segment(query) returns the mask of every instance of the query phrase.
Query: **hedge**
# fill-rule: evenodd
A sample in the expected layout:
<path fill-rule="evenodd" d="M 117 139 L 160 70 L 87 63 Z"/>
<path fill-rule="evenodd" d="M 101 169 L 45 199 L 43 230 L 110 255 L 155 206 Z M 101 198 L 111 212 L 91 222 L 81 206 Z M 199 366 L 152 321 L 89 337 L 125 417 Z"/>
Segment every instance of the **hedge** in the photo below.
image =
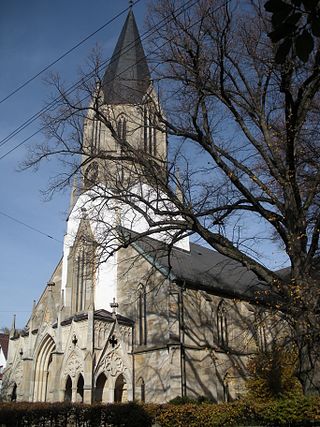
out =
<path fill-rule="evenodd" d="M 3 425 L 7 427 L 48 426 L 56 427 L 63 426 L 88 427 L 112 426 L 113 427 L 148 427 L 152 425 L 152 418 L 142 406 L 132 402 L 125 404 L 109 404 L 105 405 L 97 404 L 89 405 L 81 404 L 59 403 L 38 403 L 21 402 L 17 403 L 0 403 L 0 426 Z"/>
<path fill-rule="evenodd" d="M 132 402 L 125 404 L 96 404 L 92 405 L 57 403 L 0 403 L 0 424 L 8 427 L 19 426 L 23 427 L 32 426 L 56 427 L 60 426 L 91 427 L 95 426 L 122 427 L 150 427 L 154 422 L 163 427 L 184 427 L 247 426 L 251 425 L 268 426 L 320 426 L 320 397 L 300 397 L 298 398 L 270 400 L 265 401 L 245 399 L 225 404 L 202 403 L 168 404 L 159 405 L 153 404 L 146 404 L 142 405 Z"/>

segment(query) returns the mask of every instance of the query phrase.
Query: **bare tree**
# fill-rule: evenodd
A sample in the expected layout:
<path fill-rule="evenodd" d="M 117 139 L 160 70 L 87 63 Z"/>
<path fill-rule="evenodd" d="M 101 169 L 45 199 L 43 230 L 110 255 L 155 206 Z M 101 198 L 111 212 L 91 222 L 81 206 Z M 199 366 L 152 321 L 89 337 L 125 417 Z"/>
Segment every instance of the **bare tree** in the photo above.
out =
<path fill-rule="evenodd" d="M 153 32 L 150 54 L 154 68 L 154 83 L 158 86 L 161 102 L 161 108 L 153 90 L 149 92 L 130 114 L 132 134 L 143 126 L 141 119 L 146 104 L 153 112 L 148 127 L 169 135 L 169 160 L 157 155 L 140 144 L 131 144 L 117 127 L 117 110 L 104 103 L 102 65 L 97 54 L 92 57 L 90 72 L 85 71 L 75 93 L 66 90 L 57 76 L 51 80 L 59 96 L 44 118 L 47 142 L 34 148 L 25 166 L 30 167 L 53 155 L 58 156 L 66 168 L 50 183 L 49 193 L 70 184 L 73 174 L 84 174 L 82 191 L 88 189 L 88 200 L 94 200 L 96 220 L 103 222 L 102 207 L 107 205 L 115 211 L 121 206 L 128 206 L 149 225 L 141 234 L 127 233 L 119 243 L 119 226 L 108 223 L 98 241 L 103 257 L 143 236 L 167 230 L 173 242 L 189 232 L 199 236 L 214 249 L 238 262 L 256 274 L 258 280 L 268 285 L 269 292 L 263 297 L 265 302 L 281 312 L 289 324 L 299 356 L 298 376 L 305 391 L 318 387 L 315 376 L 319 350 L 319 292 L 317 268 L 320 224 L 319 199 L 320 172 L 319 167 L 319 129 L 320 49 L 318 44 L 305 63 L 292 56 L 280 65 L 275 62 L 276 48 L 268 37 L 270 27 L 262 5 L 254 1 L 240 7 L 233 1 L 200 0 L 181 10 L 182 1 L 163 0 L 152 5 L 149 25 Z M 259 239 L 255 227 L 244 229 L 237 225 L 242 222 L 250 223 L 258 220 L 266 238 L 279 241 L 290 260 L 290 268 L 284 272 L 275 272 L 265 266 L 258 254 Z M 94 122 L 102 123 L 116 142 L 118 147 L 113 150 L 95 146 L 85 138 L 86 128 Z M 93 162 L 98 162 L 100 171 L 85 168 Z M 147 181 L 153 191 L 140 190 Z"/>

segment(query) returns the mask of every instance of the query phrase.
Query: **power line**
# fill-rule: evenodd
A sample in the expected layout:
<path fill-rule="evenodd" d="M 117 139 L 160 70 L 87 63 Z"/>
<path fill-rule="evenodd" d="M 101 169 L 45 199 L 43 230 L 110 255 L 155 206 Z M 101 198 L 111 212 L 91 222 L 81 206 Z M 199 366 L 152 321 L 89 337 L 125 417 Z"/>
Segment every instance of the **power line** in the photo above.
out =
<path fill-rule="evenodd" d="M 33 231 L 45 236 L 46 237 L 57 242 L 62 243 L 63 243 L 62 241 L 57 239 L 50 235 L 28 224 L 22 221 L 7 214 L 1 211 L 0 210 L 0 214 L 10 219 L 15 222 L 20 224 Z"/>
<path fill-rule="evenodd" d="M 61 96 L 59 96 L 50 103 L 44 108 L 30 118 L 10 134 L 6 137 L 0 141 L 0 147 L 6 143 L 11 139 L 36 120 L 45 112 L 52 108 L 61 98 Z M 34 136 L 46 128 L 42 127 L 33 134 L 25 139 L 23 141 L 0 157 L 0 161 L 1 160 L 14 151 Z M 85 82 L 91 78 L 94 72 L 90 72 L 86 77 L 86 80 L 82 79 L 77 82 L 70 87 L 66 91 L 65 96 L 69 95 L 75 90 L 79 84 Z M 141 38 L 144 40 L 149 37 L 162 27 L 163 26 L 154 27 L 152 31 L 149 30 L 144 33 Z M 195 1 L 189 5 L 187 4 L 191 2 L 190 0 L 188 2 L 176 10 L 176 12 L 180 9 L 184 9 L 177 14 L 181 14 L 185 9 L 182 8 L 189 7 L 198 2 Z M 127 50 L 123 52 L 114 59 L 118 59 L 122 55 L 126 53 L 135 43 L 139 39 L 137 38 L 128 46 Z M 100 65 L 98 70 L 104 66 L 111 59 L 110 57 L 103 61 Z M 132 67 L 130 66 L 115 77 L 117 77 Z M 91 95 L 88 95 L 79 102 L 82 102 Z M 162 23 L 169 17 L 166 17 L 159 22 Z M 171 18 L 168 22 L 169 22 L 175 18 Z M 164 44 L 168 43 L 167 40 Z"/>
<path fill-rule="evenodd" d="M 0 104 L 4 102 L 22 89 L 50 68 L 73 51 L 103 29 L 109 25 L 132 7 L 130 4 L 128 7 L 120 12 L 96 30 L 87 36 L 60 56 L 37 73 L 33 76 L 27 80 L 6 96 L 0 100 Z M 133 1 L 133 5 L 137 4 L 140 0 Z"/>
<path fill-rule="evenodd" d="M 20 125 L 4 138 L 0 140 L 0 147 L 4 145 L 23 130 L 35 121 L 44 113 L 52 108 L 61 98 L 61 96 L 56 98 L 45 107 L 30 117 L 24 122 Z M 61 59 L 62 57 L 67 55 L 67 51 L 61 58 L 59 58 L 49 65 L 30 80 L 31 81 L 43 72 Z M 82 82 L 80 80 L 70 86 L 66 93 L 70 94 L 74 88 L 74 90 L 76 89 L 78 84 Z M 130 8 L 130 6 L 125 9 L 106 23 L 103 27 L 104 27 L 110 23 Z M 98 32 L 102 27 L 101 27 L 92 34 L 92 35 Z M 135 4 L 139 2 L 141 0 L 136 0 Z M 109 57 L 108 59 L 102 63 L 105 63 L 110 59 Z M 86 38 L 87 39 L 91 37 L 91 35 Z M 9 155 L 13 150 L 10 150 Z M 81 44 L 80 41 L 77 46 Z M 88 76 L 93 73 L 92 71 Z M 40 132 L 43 128 L 38 131 Z M 20 89 L 18 87 L 17 91 Z"/>

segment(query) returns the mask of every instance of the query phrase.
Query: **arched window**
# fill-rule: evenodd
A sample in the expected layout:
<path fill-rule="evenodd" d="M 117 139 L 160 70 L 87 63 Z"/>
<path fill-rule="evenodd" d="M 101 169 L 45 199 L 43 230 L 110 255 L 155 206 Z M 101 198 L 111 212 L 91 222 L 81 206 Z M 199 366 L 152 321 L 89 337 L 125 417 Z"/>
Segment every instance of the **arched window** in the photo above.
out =
<path fill-rule="evenodd" d="M 100 147 L 100 137 L 101 127 L 101 123 L 99 120 L 95 119 L 94 119 L 92 123 L 92 135 L 91 152 L 92 154 L 96 154 L 99 151 Z"/>
<path fill-rule="evenodd" d="M 227 310 L 225 302 L 222 299 L 219 304 L 217 310 L 217 337 L 219 346 L 223 347 L 228 346 L 228 327 Z"/>
<path fill-rule="evenodd" d="M 94 270 L 94 243 L 86 241 L 83 238 L 76 251 L 74 263 L 74 286 L 73 311 L 77 312 L 82 311 L 86 309 L 89 301 L 90 295 L 90 291 L 92 290 L 92 286 Z"/>
<path fill-rule="evenodd" d="M 143 129 L 144 151 L 152 155 L 156 156 L 156 142 L 157 144 L 156 138 L 157 134 L 156 127 L 156 115 L 150 106 L 146 105 L 145 104 L 143 114 Z"/>
<path fill-rule="evenodd" d="M 125 118 L 122 114 L 118 119 L 117 124 L 117 132 L 120 142 L 125 141 L 126 141 L 127 135 L 127 123 Z"/>
<path fill-rule="evenodd" d="M 138 313 L 138 341 L 139 345 L 146 345 L 147 343 L 147 323 L 146 302 L 147 297 L 146 293 L 146 289 L 145 286 L 140 285 L 138 291 L 138 305 L 137 309 Z"/>
<path fill-rule="evenodd" d="M 231 401 L 230 394 L 229 386 L 230 382 L 230 377 L 229 373 L 226 373 L 223 380 L 223 396 L 224 402 L 229 402 Z"/>
<path fill-rule="evenodd" d="M 143 378 L 140 377 L 137 383 L 136 392 L 136 400 L 138 400 L 142 402 L 145 402 L 145 383 L 143 379 Z"/>
<path fill-rule="evenodd" d="M 255 313 L 255 323 L 256 339 L 259 350 L 263 352 L 267 350 L 267 338 L 266 334 L 265 315 L 261 312 L 259 311 Z"/>

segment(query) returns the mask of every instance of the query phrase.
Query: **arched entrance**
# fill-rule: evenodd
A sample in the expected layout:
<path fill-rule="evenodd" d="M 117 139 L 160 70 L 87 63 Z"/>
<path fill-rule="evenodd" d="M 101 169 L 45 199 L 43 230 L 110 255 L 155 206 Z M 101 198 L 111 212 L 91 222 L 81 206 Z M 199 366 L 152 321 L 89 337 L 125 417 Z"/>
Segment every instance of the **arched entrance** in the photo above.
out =
<path fill-rule="evenodd" d="M 128 401 L 127 385 L 124 377 L 123 374 L 120 374 L 117 378 L 116 383 L 115 381 L 114 397 L 114 401 L 117 402 L 124 402 Z"/>
<path fill-rule="evenodd" d="M 145 402 L 145 383 L 142 377 L 141 379 L 141 376 L 137 382 L 136 389 L 136 400 L 138 400 L 142 402 Z"/>
<path fill-rule="evenodd" d="M 80 374 L 78 379 L 77 386 L 77 402 L 83 403 L 84 391 L 84 380 L 82 374 Z"/>
<path fill-rule="evenodd" d="M 48 396 L 49 388 L 52 388 L 52 385 L 49 380 L 55 376 L 50 376 L 50 367 L 52 360 L 52 354 L 55 349 L 55 344 L 53 339 L 48 334 L 43 340 L 40 346 L 37 357 L 35 367 L 35 376 L 34 401 L 44 401 L 48 400 Z"/>
<path fill-rule="evenodd" d="M 71 402 L 72 400 L 72 381 L 70 377 L 71 376 L 68 376 L 66 381 L 65 392 L 64 401 L 67 402 Z"/>
<path fill-rule="evenodd" d="M 95 399 L 93 399 L 97 402 L 105 402 L 107 401 L 107 397 L 105 395 L 106 391 L 105 389 L 107 378 L 105 374 L 103 373 L 101 373 L 98 377 L 96 382 L 95 393 Z"/>

